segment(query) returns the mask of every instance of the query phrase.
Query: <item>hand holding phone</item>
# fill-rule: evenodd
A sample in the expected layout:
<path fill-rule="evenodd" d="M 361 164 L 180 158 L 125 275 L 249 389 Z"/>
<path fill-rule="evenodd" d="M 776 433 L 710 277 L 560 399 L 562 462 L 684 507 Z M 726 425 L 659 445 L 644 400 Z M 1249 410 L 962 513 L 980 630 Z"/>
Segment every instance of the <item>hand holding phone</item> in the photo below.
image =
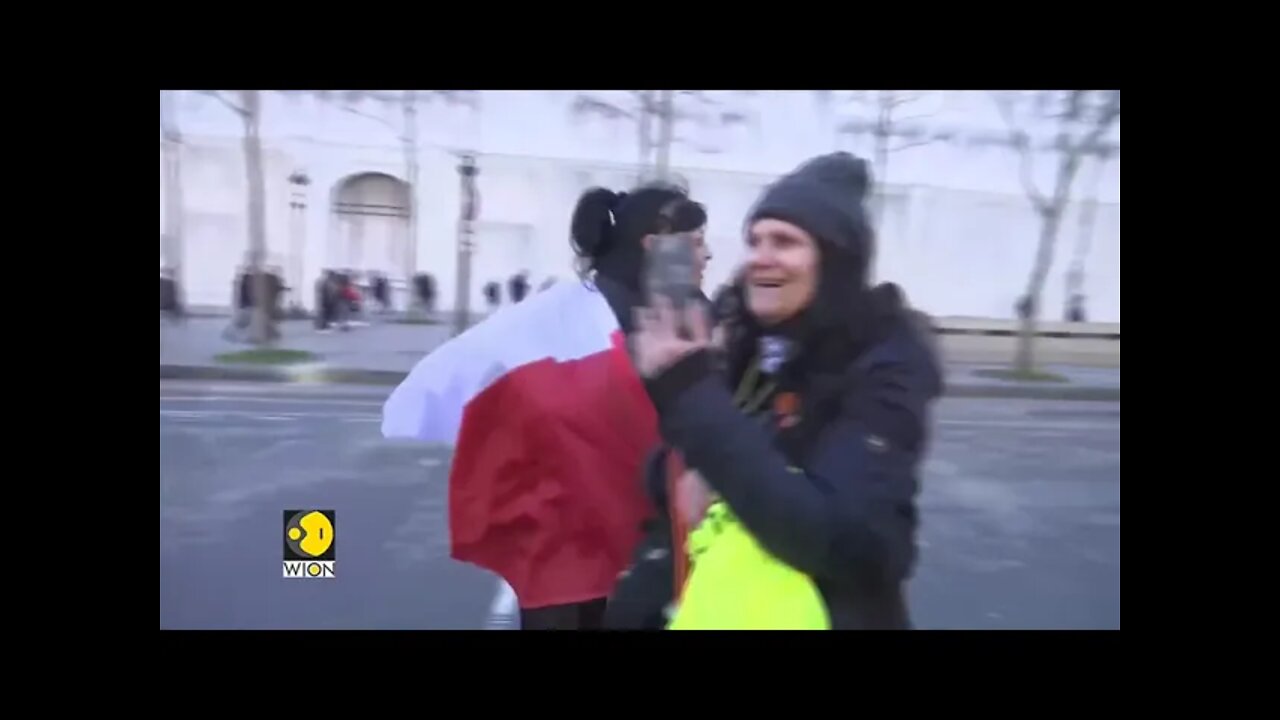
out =
<path fill-rule="evenodd" d="M 648 307 L 654 307 L 659 297 L 665 298 L 681 321 L 679 329 L 682 338 L 688 339 L 688 329 L 683 320 L 690 302 L 695 298 L 698 290 L 696 263 L 696 247 L 693 238 L 684 233 L 671 233 L 652 236 L 646 257 L 645 289 Z"/>

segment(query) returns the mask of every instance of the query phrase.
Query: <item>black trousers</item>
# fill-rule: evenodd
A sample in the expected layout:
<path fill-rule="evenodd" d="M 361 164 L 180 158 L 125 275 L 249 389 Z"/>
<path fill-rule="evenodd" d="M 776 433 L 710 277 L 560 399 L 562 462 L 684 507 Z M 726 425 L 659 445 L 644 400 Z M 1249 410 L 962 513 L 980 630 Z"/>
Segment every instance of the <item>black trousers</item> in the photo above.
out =
<path fill-rule="evenodd" d="M 606 598 L 577 603 L 531 609 L 521 609 L 521 630 L 598 630 L 603 628 Z"/>

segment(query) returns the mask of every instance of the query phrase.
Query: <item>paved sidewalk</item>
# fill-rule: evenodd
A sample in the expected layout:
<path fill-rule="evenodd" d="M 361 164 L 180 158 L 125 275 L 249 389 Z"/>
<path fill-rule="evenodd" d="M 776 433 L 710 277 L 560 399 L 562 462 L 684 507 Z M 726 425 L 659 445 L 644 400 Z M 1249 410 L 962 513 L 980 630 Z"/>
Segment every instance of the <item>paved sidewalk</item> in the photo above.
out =
<path fill-rule="evenodd" d="M 1052 364 L 1040 366 L 1042 370 L 1064 376 L 1066 383 L 1025 382 L 1005 380 L 980 376 L 976 371 L 998 367 L 990 364 L 952 364 L 946 367 L 947 395 L 963 397 L 1014 397 L 1044 399 L 1091 400 L 1116 402 L 1120 400 L 1120 368 L 1097 368 Z"/>
<path fill-rule="evenodd" d="M 340 383 L 396 385 L 425 354 L 449 339 L 450 324 L 419 325 L 398 323 L 377 323 L 343 332 L 318 333 L 309 321 L 287 321 L 280 325 L 282 336 L 277 347 L 313 352 L 321 358 L 317 363 L 287 367 L 239 366 L 216 362 L 215 356 L 251 347 L 222 337 L 229 318 L 196 317 L 176 326 L 161 320 L 160 361 L 162 379 L 252 380 L 259 381 Z M 974 373 L 983 368 L 998 367 L 1005 338 L 990 338 L 990 347 L 981 345 L 980 338 L 965 338 L 962 347 L 947 344 L 948 337 L 942 337 L 947 365 L 947 395 L 966 397 L 1014 397 L 1118 401 L 1120 388 L 1119 343 L 1114 342 L 1114 355 L 1106 355 L 1095 342 L 1083 353 L 1061 340 L 1041 348 L 1044 369 L 1067 377 L 1067 383 L 1023 383 L 984 378 Z M 1080 358 L 1096 359 L 1097 368 L 1078 365 Z"/>
<path fill-rule="evenodd" d="M 371 323 L 368 327 L 355 327 L 345 332 L 337 330 L 324 334 L 317 332 L 311 321 L 286 321 L 279 325 L 282 335 L 277 347 L 311 352 L 321 356 L 327 365 L 347 369 L 361 369 L 407 373 L 420 358 L 449 338 L 452 328 L 446 324 Z M 193 366 L 218 365 L 214 359 L 219 354 L 250 349 L 251 345 L 228 340 L 221 336 L 230 318 L 196 317 L 178 326 L 161 321 L 160 344 L 160 365 Z"/>

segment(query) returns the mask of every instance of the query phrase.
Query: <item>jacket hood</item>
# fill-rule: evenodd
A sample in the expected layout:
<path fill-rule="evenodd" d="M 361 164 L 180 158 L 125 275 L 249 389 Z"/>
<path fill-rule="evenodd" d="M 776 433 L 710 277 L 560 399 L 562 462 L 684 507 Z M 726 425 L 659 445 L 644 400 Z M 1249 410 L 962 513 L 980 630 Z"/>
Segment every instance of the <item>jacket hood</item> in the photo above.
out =
<path fill-rule="evenodd" d="M 873 288 L 871 294 L 877 298 L 873 305 L 880 309 L 882 316 L 881 323 L 890 318 L 891 329 L 883 335 L 899 337 L 907 360 L 918 367 L 927 381 L 926 385 L 930 393 L 930 400 L 943 394 L 945 373 L 944 365 L 931 316 L 911 307 L 904 291 L 895 283 L 884 283 Z"/>
<path fill-rule="evenodd" d="M 908 308 L 903 314 L 904 332 L 907 345 L 912 348 L 912 361 L 918 364 L 926 380 L 926 388 L 930 401 L 939 397 L 945 392 L 945 377 L 944 362 L 931 317 L 922 312 Z"/>

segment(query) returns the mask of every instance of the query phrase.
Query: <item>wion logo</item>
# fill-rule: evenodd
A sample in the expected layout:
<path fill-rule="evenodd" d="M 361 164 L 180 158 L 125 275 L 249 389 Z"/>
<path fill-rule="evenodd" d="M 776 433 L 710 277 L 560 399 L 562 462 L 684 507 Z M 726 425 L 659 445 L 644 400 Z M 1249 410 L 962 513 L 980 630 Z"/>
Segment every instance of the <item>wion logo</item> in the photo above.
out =
<path fill-rule="evenodd" d="M 284 510 L 284 547 L 283 578 L 319 579 L 335 577 L 335 550 L 336 516 L 334 510 Z"/>

